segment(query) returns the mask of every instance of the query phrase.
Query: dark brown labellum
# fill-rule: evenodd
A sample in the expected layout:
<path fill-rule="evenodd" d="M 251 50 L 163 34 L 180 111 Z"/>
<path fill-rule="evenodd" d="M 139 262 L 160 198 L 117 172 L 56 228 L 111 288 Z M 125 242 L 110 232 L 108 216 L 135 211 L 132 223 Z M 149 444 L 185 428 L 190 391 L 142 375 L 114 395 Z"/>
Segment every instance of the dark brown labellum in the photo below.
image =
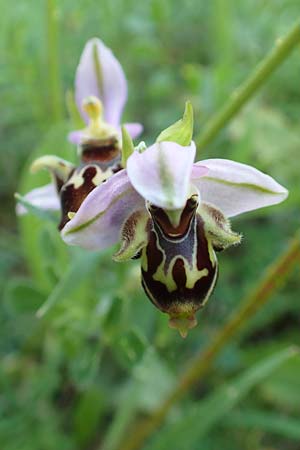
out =
<path fill-rule="evenodd" d="M 95 165 L 87 165 L 75 170 L 70 178 L 62 187 L 60 192 L 61 210 L 62 217 L 59 225 L 59 229 L 62 229 L 66 223 L 70 220 L 69 213 L 76 213 L 84 200 L 91 191 L 107 178 L 109 174 L 105 178 L 105 174 L 98 165 L 94 164 Z"/>
<path fill-rule="evenodd" d="M 187 329 L 196 325 L 195 312 L 204 305 L 215 285 L 217 277 L 217 260 L 211 242 L 206 233 L 204 221 L 197 211 L 198 202 L 191 198 L 187 203 L 181 215 L 179 225 L 173 226 L 166 212 L 159 208 L 149 206 L 149 210 L 152 217 L 152 228 L 149 234 L 149 240 L 147 246 L 143 249 L 142 260 L 142 283 L 146 293 L 152 302 L 162 311 L 169 314 L 171 319 L 171 326 L 178 328 L 176 321 L 188 321 Z"/>
<path fill-rule="evenodd" d="M 113 136 L 109 138 L 103 139 L 90 139 L 82 143 L 80 147 L 81 155 L 81 159 L 83 163 L 92 163 L 96 162 L 104 171 L 108 167 L 112 166 L 120 160 L 121 153 L 119 143 L 117 138 Z"/>

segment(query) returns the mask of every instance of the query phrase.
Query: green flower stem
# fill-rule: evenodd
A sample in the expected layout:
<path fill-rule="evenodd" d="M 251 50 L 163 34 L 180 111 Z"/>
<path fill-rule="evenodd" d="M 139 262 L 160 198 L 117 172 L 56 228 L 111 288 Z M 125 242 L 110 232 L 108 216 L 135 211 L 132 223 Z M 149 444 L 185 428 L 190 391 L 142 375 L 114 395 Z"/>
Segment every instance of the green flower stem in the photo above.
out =
<path fill-rule="evenodd" d="M 46 5 L 47 36 L 47 64 L 48 84 L 49 104 L 52 120 L 57 122 L 63 118 L 62 90 L 59 66 L 58 47 L 59 49 L 58 26 L 58 14 L 56 0 L 47 0 Z"/>
<path fill-rule="evenodd" d="M 212 341 L 208 344 L 206 348 L 194 357 L 187 368 L 182 375 L 174 389 L 169 396 L 153 414 L 151 417 L 135 425 L 133 433 L 129 434 L 128 440 L 122 443 L 122 450 L 136 450 L 141 449 L 144 442 L 163 422 L 173 405 L 177 402 L 194 386 L 199 383 L 202 378 L 210 369 L 216 357 L 231 339 L 267 301 L 275 291 L 282 286 L 297 263 L 300 264 L 300 229 L 295 237 L 290 243 L 288 247 L 266 271 L 260 282 L 257 286 L 241 303 L 240 307 L 217 333 Z"/>
<path fill-rule="evenodd" d="M 284 38 L 277 40 L 275 47 L 267 57 L 258 65 L 254 71 L 244 83 L 232 93 L 225 105 L 209 120 L 200 133 L 195 139 L 198 151 L 200 150 L 213 140 L 218 133 L 244 105 L 268 79 L 270 75 L 274 72 L 289 55 L 291 52 L 300 41 L 300 23 L 298 22 Z"/>

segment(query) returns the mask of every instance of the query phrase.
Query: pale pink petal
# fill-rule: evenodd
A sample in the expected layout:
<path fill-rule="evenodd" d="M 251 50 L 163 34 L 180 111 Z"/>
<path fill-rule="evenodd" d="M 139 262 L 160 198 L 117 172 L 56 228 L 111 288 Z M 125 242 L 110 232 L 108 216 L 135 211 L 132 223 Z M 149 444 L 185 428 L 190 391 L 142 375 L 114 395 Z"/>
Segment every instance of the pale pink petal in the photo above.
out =
<path fill-rule="evenodd" d="M 199 178 L 203 176 L 208 174 L 209 170 L 208 167 L 205 166 L 199 163 L 197 163 L 193 165 L 192 170 L 191 178 Z"/>
<path fill-rule="evenodd" d="M 83 129 L 81 130 L 71 131 L 68 135 L 68 139 L 72 144 L 79 145 L 87 134 L 87 130 Z M 141 134 L 143 130 L 143 126 L 141 124 L 137 123 L 125 123 L 124 125 L 129 133 L 132 139 L 136 138 Z M 121 128 L 118 127 L 118 132 L 121 140 Z"/>
<path fill-rule="evenodd" d="M 133 139 L 137 138 L 143 131 L 143 125 L 139 123 L 125 123 L 124 125 L 131 137 Z"/>
<path fill-rule="evenodd" d="M 135 211 L 145 207 L 145 201 L 133 188 L 128 178 L 126 171 L 122 170 L 94 189 L 86 198 L 83 202 L 73 218 L 65 225 L 61 232 L 63 240 L 68 244 L 73 245 L 77 245 L 90 250 L 101 250 L 110 246 L 119 241 L 120 235 L 120 231 L 125 220 Z"/>
<path fill-rule="evenodd" d="M 288 195 L 288 191 L 271 177 L 250 166 L 232 161 L 223 159 L 207 159 L 195 164 L 192 175 L 192 182 L 199 189 L 202 201 L 208 202 L 219 208 L 228 217 L 234 216 L 242 213 L 282 202 Z M 198 164 L 205 165 L 209 170 L 208 175 L 199 178 L 196 174 Z"/>
<path fill-rule="evenodd" d="M 122 67 L 109 48 L 105 46 L 103 42 L 97 38 L 93 38 L 86 43 L 76 72 L 75 83 L 75 97 L 78 108 L 84 120 L 88 123 L 88 118 L 82 107 L 82 101 L 89 96 L 96 96 L 102 101 L 104 109 L 104 119 L 110 124 L 117 127 L 120 123 L 121 116 L 127 97 L 127 82 Z M 95 63 L 95 51 L 99 62 L 99 68 Z"/>
<path fill-rule="evenodd" d="M 24 200 L 25 200 L 34 206 L 44 210 L 60 210 L 60 203 L 58 195 L 55 186 L 52 184 L 48 184 L 42 187 L 36 188 L 29 192 L 24 196 Z M 22 215 L 28 212 L 25 206 L 18 203 L 16 207 L 16 211 L 18 215 Z"/>
<path fill-rule="evenodd" d="M 174 142 L 161 142 L 153 145 L 147 149 L 142 153 L 135 151 L 129 158 L 127 162 L 127 168 L 128 176 L 135 189 L 147 200 L 157 206 L 168 209 L 178 209 L 184 206 L 188 197 L 190 188 L 190 178 L 196 149 L 193 142 L 188 146 L 184 147 Z"/>
<path fill-rule="evenodd" d="M 75 131 L 71 131 L 68 135 L 68 139 L 72 144 L 79 145 L 81 142 L 84 135 L 84 130 L 77 130 Z"/>

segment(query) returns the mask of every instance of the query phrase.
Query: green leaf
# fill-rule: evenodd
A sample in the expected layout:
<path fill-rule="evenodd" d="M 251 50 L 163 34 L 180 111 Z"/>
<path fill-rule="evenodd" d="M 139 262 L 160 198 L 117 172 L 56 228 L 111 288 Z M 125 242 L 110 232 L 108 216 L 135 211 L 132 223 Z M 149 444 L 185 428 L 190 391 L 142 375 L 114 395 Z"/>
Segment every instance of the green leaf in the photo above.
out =
<path fill-rule="evenodd" d="M 91 442 L 99 429 L 100 421 L 104 417 L 106 402 L 105 397 L 102 391 L 98 388 L 92 385 L 80 398 L 75 408 L 74 417 L 74 427 L 75 435 L 80 445 L 84 447 L 88 446 Z"/>
<path fill-rule="evenodd" d="M 299 375 L 300 367 L 300 359 L 293 359 L 286 364 L 272 376 L 268 382 L 264 382 L 260 385 L 259 390 L 260 396 L 267 402 L 280 410 L 299 411 L 300 397 L 300 379 Z M 296 332 L 295 339 L 296 341 L 298 339 L 298 335 Z"/>
<path fill-rule="evenodd" d="M 113 346 L 114 352 L 122 365 L 126 368 L 129 369 L 136 365 L 141 359 L 147 347 L 147 343 L 146 339 L 139 330 L 135 329 L 131 329 L 127 333 L 123 334 L 115 341 Z"/>
<path fill-rule="evenodd" d="M 126 384 L 125 388 L 118 397 L 117 411 L 105 437 L 103 447 L 106 450 L 116 450 L 122 447 L 125 432 L 136 417 L 136 414 L 140 411 L 153 411 L 168 394 L 174 385 L 175 379 L 164 360 L 160 358 L 153 348 L 148 347 L 144 353 L 141 359 L 134 367 L 131 376 L 130 382 Z"/>
<path fill-rule="evenodd" d="M 57 303 L 73 293 L 90 274 L 93 268 L 94 268 L 107 252 L 98 253 L 100 252 L 81 252 L 73 258 L 74 259 L 67 270 L 53 290 L 45 302 L 37 312 L 38 317 L 42 317 Z"/>
<path fill-rule="evenodd" d="M 69 89 L 66 92 L 65 98 L 66 106 L 68 113 L 72 123 L 72 127 L 76 129 L 83 129 L 86 125 L 81 116 L 78 109 L 75 101 L 74 94 L 73 90 Z"/>
<path fill-rule="evenodd" d="M 155 439 L 152 445 L 146 447 L 147 450 L 163 450 L 171 448 L 176 441 L 176 450 L 184 450 L 187 448 L 193 448 L 222 418 L 226 417 L 231 409 L 256 385 L 291 358 L 296 356 L 299 357 L 299 352 L 294 348 L 288 348 L 268 358 L 261 361 L 253 366 L 231 383 L 227 385 L 223 385 L 205 399 L 185 412 L 185 416 L 176 423 L 165 428 Z"/>
<path fill-rule="evenodd" d="M 247 428 L 271 432 L 272 434 L 297 440 L 297 443 L 300 439 L 300 418 L 296 419 L 291 417 L 286 417 L 285 415 L 268 411 L 256 410 L 242 410 L 237 413 L 232 412 L 225 420 L 223 423 L 226 427 L 241 428 Z"/>
<path fill-rule="evenodd" d="M 30 280 L 23 278 L 14 278 L 9 281 L 6 287 L 4 298 L 5 304 L 10 312 L 17 315 L 25 313 L 35 313 L 38 308 L 42 303 L 44 296 L 34 285 Z"/>
<path fill-rule="evenodd" d="M 185 107 L 183 118 L 178 121 L 160 133 L 155 142 L 171 141 L 183 146 L 188 146 L 191 142 L 193 134 L 193 108 L 191 102 L 186 102 Z"/>
<path fill-rule="evenodd" d="M 118 401 L 117 410 L 114 417 L 112 422 L 109 427 L 104 438 L 103 443 L 103 449 L 108 450 L 116 450 L 121 447 L 122 440 L 126 430 L 134 420 L 137 410 L 137 403 L 136 394 L 134 389 L 129 389 L 124 397 Z"/>
<path fill-rule="evenodd" d="M 128 158 L 129 158 L 134 151 L 134 146 L 130 135 L 127 130 L 125 126 L 122 126 L 122 165 L 125 169 L 126 167 Z"/>
<path fill-rule="evenodd" d="M 101 318 L 102 327 L 107 337 L 112 337 L 117 334 L 122 326 L 122 321 L 124 310 L 124 303 L 123 299 L 118 296 L 107 296 L 103 298 L 99 307 L 98 313 Z"/>

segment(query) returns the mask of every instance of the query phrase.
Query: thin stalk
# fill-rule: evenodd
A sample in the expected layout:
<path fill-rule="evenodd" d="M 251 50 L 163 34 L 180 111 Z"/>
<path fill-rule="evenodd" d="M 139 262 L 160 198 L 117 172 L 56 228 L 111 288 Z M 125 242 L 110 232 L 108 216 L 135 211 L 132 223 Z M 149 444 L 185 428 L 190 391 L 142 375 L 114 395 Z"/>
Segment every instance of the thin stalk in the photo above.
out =
<path fill-rule="evenodd" d="M 231 119 L 258 90 L 289 55 L 300 41 L 300 23 L 298 22 L 284 38 L 277 40 L 274 48 L 267 57 L 265 57 L 250 76 L 246 79 L 244 83 L 233 92 L 225 104 L 206 124 L 201 132 L 195 139 L 198 151 L 200 150 L 213 140 L 220 130 L 226 126 Z"/>
<path fill-rule="evenodd" d="M 58 28 L 59 20 L 56 2 L 56 0 L 47 0 L 46 4 L 47 40 L 47 68 L 48 82 L 49 102 L 50 110 L 53 121 L 60 121 L 63 117 L 63 102 L 61 81 L 59 63 L 59 35 Z"/>
<path fill-rule="evenodd" d="M 286 282 L 289 275 L 296 265 L 300 263 L 300 229 L 294 238 L 290 243 L 288 247 L 266 271 L 258 285 L 241 303 L 239 308 L 225 324 L 216 334 L 214 339 L 208 344 L 206 348 L 194 357 L 169 396 L 153 414 L 151 417 L 135 425 L 135 430 L 122 445 L 122 450 L 136 450 L 141 449 L 143 444 L 146 440 L 163 422 L 173 405 L 177 402 L 194 386 L 198 383 L 209 370 L 217 356 L 230 340 L 271 297 L 274 292 Z"/>

